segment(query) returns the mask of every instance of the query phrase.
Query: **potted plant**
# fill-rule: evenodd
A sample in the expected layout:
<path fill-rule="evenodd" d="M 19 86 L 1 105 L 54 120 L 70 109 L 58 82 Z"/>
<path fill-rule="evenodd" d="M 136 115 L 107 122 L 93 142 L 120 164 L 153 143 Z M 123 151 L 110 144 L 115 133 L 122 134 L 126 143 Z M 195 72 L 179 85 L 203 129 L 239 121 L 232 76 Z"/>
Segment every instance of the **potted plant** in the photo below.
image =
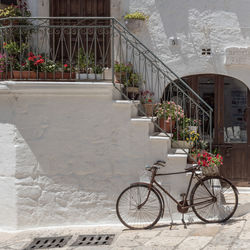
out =
<path fill-rule="evenodd" d="M 196 119 L 189 119 L 189 127 L 188 125 L 189 130 L 193 131 L 197 133 L 198 129 L 199 124 L 200 126 L 200 121 Z"/>
<path fill-rule="evenodd" d="M 184 112 L 181 106 L 180 106 L 176 104 L 172 101 L 166 101 L 162 103 L 156 105 L 156 110 L 155 112 L 158 119 L 159 124 L 160 128 L 166 132 L 170 133 L 171 132 L 172 133 L 175 126 L 176 119 L 177 120 L 179 120 L 184 117 Z"/>
<path fill-rule="evenodd" d="M 129 30 L 136 31 L 141 29 L 143 22 L 149 18 L 149 17 L 142 12 L 137 11 L 132 13 L 131 13 L 124 16 L 125 24 Z"/>
<path fill-rule="evenodd" d="M 142 82 L 141 76 L 139 74 L 135 73 L 131 73 L 130 75 L 129 73 L 129 78 L 127 80 L 124 84 L 125 86 L 125 94 L 130 98 L 128 99 L 137 100 L 139 96 L 139 86 Z"/>
<path fill-rule="evenodd" d="M 115 80 L 116 83 L 124 83 L 128 78 L 132 71 L 132 64 L 127 64 L 127 65 L 123 63 L 115 62 L 114 66 Z"/>
<path fill-rule="evenodd" d="M 223 158 L 220 154 L 214 155 L 205 151 L 201 154 L 198 154 L 199 159 L 198 162 L 202 169 L 202 173 L 207 176 L 214 176 L 219 175 L 219 168 L 222 164 L 223 166 Z"/>
<path fill-rule="evenodd" d="M 141 91 L 140 99 L 143 106 L 145 112 L 147 116 L 153 116 L 153 112 L 154 108 L 153 99 L 154 93 L 147 90 L 142 92 Z"/>
<path fill-rule="evenodd" d="M 21 64 L 20 69 L 19 71 L 13 71 L 13 78 L 16 79 L 35 79 L 39 78 L 39 73 L 42 72 L 45 64 L 45 61 L 41 54 L 36 55 L 32 52 L 28 52 L 28 57 L 25 62 Z"/>
<path fill-rule="evenodd" d="M 199 140 L 200 138 L 199 134 L 195 132 L 188 129 L 189 128 L 180 129 L 179 127 L 178 134 L 177 133 L 177 129 L 175 129 L 173 137 L 174 141 L 172 143 L 172 147 L 175 148 L 184 148 L 191 149 L 197 145 L 198 145 Z"/>
<path fill-rule="evenodd" d="M 104 70 L 104 68 L 102 66 L 98 65 L 92 67 L 92 73 L 94 73 L 90 75 L 90 79 L 101 80 L 102 78 L 102 74 Z"/>
<path fill-rule="evenodd" d="M 77 62 L 76 70 L 77 72 L 76 78 L 80 80 L 85 80 L 90 78 L 89 74 L 91 74 L 92 68 L 91 68 L 93 65 L 94 57 L 92 54 L 88 55 L 85 54 L 83 48 L 80 48 L 78 52 L 76 63 Z"/>

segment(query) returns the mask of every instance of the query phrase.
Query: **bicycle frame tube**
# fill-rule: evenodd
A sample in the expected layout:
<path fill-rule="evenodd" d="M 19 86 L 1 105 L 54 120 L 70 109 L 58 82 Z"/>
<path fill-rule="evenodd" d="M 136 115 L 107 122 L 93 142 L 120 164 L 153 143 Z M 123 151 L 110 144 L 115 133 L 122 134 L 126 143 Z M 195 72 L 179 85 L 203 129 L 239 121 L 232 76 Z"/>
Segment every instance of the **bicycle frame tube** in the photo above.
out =
<path fill-rule="evenodd" d="M 166 190 L 158 183 L 157 182 L 154 178 L 153 180 L 153 183 L 157 184 L 155 185 L 157 186 L 177 204 L 179 204 L 179 202 Z M 186 193 L 184 201 L 184 205 L 186 201 L 189 193 L 192 182 L 192 180 L 195 174 L 195 171 L 193 171 L 191 172 L 192 174 L 190 178 L 188 187 Z M 154 176 L 158 176 L 171 175 L 185 173 L 191 173 L 189 172 L 191 171 L 186 171 L 184 172 L 169 173 L 165 174 L 157 174 Z"/>

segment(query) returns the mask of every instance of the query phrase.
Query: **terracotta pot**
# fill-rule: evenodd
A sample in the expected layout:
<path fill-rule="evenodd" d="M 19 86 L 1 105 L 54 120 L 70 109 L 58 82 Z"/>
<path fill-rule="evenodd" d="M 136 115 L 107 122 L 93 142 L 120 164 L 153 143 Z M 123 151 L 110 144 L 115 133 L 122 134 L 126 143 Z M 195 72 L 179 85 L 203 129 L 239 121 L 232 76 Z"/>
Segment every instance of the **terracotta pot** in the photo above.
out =
<path fill-rule="evenodd" d="M 64 72 L 62 75 L 62 72 L 47 72 L 47 76 L 45 72 L 40 72 L 39 75 L 39 79 L 50 80 L 60 79 L 64 79 L 75 80 L 76 76 L 75 72 L 72 72 L 71 74 L 68 72 Z"/>
<path fill-rule="evenodd" d="M 126 75 L 126 72 L 115 72 L 115 82 L 118 83 L 122 83 L 122 77 L 123 79 Z"/>
<path fill-rule="evenodd" d="M 159 123 L 160 128 L 163 130 L 168 133 L 172 133 L 172 130 L 175 126 L 175 120 L 170 120 L 169 122 L 165 119 L 164 118 L 160 118 Z"/>
<path fill-rule="evenodd" d="M 33 71 L 14 71 L 12 72 L 13 76 L 13 79 L 25 79 L 23 80 L 37 79 L 37 73 Z"/>
<path fill-rule="evenodd" d="M 147 116 L 153 116 L 154 105 L 150 103 L 145 103 L 147 104 L 143 104 L 144 109 Z"/>
<path fill-rule="evenodd" d="M 11 78 L 10 77 L 10 72 L 6 73 L 7 72 L 0 72 L 0 79 L 4 79 L 2 80 L 7 79 Z"/>

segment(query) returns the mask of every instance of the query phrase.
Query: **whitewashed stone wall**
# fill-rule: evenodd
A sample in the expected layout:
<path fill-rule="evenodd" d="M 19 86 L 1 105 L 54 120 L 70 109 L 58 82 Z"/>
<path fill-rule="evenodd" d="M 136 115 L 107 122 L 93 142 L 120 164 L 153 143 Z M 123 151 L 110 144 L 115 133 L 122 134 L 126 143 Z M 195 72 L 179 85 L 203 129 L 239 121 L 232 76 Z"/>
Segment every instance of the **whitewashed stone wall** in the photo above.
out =
<path fill-rule="evenodd" d="M 0 160 L 1 165 L 0 174 L 0 229 L 17 229 L 46 226 L 102 224 L 109 223 L 119 223 L 115 211 L 115 203 L 120 192 L 131 183 L 138 181 L 144 170 L 145 165 L 150 164 L 160 159 L 166 159 L 169 146 L 169 140 L 150 140 L 149 134 L 150 128 L 148 122 L 131 122 L 131 105 L 122 103 L 112 103 L 112 84 L 107 83 L 91 84 L 20 83 L 1 85 L 0 94 L 0 147 L 1 151 Z M 184 169 L 184 164 L 179 164 L 180 169 Z"/>
<path fill-rule="evenodd" d="M 249 16 L 250 2 L 243 0 L 233 1 L 235 0 L 213 0 L 209 1 L 205 0 L 189 0 L 191 1 L 181 0 L 176 1 L 168 0 L 133 0 L 129 1 L 125 0 L 112 0 L 111 9 L 111 15 L 122 21 L 125 14 L 138 10 L 143 12 L 149 16 L 149 20 L 145 22 L 144 27 L 134 34 L 149 47 L 173 70 L 181 77 L 189 75 L 206 73 L 227 75 L 243 81 L 246 85 L 250 87 L 250 80 L 249 73 L 250 65 L 225 65 L 225 49 L 228 47 L 249 47 L 250 43 L 250 20 Z M 211 48 L 212 56 L 202 56 L 200 51 L 204 48 Z M 169 45 L 169 37 L 179 38 L 179 44 L 175 46 Z"/>

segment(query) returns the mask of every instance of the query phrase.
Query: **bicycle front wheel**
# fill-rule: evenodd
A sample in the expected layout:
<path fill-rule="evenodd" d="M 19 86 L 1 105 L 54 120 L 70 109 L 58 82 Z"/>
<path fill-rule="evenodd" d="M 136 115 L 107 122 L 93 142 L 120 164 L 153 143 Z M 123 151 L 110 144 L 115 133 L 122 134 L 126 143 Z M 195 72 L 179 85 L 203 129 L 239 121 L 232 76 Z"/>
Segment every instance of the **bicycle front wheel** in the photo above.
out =
<path fill-rule="evenodd" d="M 150 228 L 156 224 L 159 220 L 162 212 L 162 203 L 160 197 L 157 192 L 153 189 L 149 190 L 148 185 L 144 184 L 134 184 L 123 191 L 118 198 L 116 205 L 116 209 L 117 215 L 121 222 L 127 227 L 131 229 L 146 229 Z"/>
<path fill-rule="evenodd" d="M 207 223 L 219 223 L 224 222 L 233 216 L 237 208 L 238 204 L 238 197 L 236 188 L 232 184 L 231 182 L 224 178 L 219 176 L 217 177 L 204 177 L 201 181 L 197 182 L 192 190 L 190 198 L 190 203 L 194 212 L 198 218 Z"/>

